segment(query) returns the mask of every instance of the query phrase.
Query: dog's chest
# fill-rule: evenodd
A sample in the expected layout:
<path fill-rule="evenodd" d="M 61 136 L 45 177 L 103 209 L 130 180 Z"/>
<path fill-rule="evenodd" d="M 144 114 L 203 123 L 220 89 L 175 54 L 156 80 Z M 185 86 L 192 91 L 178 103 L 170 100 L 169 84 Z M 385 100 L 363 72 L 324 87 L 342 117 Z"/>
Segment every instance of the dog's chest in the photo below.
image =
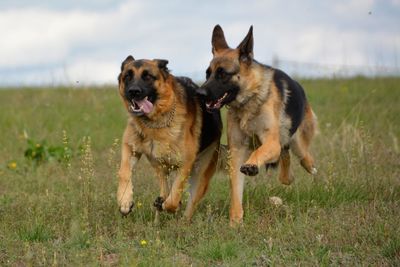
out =
<path fill-rule="evenodd" d="M 148 151 L 146 154 L 153 159 L 163 164 L 180 166 L 182 162 L 182 157 L 179 152 L 180 149 L 174 144 L 169 143 L 165 142 L 161 142 L 156 140 L 153 140 L 148 147 Z"/>
<path fill-rule="evenodd" d="M 248 136 L 252 136 L 260 132 L 260 130 L 268 129 L 270 126 L 272 120 L 271 119 L 268 113 L 263 113 L 255 114 L 251 112 L 241 112 L 236 114 L 236 119 L 239 125 L 240 130 L 246 134 Z"/>
<path fill-rule="evenodd" d="M 236 119 L 239 125 L 240 130 L 244 133 L 249 137 L 257 136 L 259 137 L 268 132 L 275 127 L 279 132 L 279 142 L 283 145 L 287 145 L 290 140 L 289 130 L 291 126 L 291 121 L 289 117 L 282 111 L 277 117 L 273 112 L 269 112 L 268 110 L 255 114 L 251 114 L 244 112 L 236 114 Z"/>
<path fill-rule="evenodd" d="M 160 134 L 151 138 L 146 138 L 142 141 L 140 146 L 140 150 L 150 161 L 159 163 L 167 167 L 172 166 L 176 166 L 178 167 L 182 165 L 182 156 L 180 152 L 182 150 L 179 146 L 180 142 L 176 141 L 177 136 L 171 136 L 171 133 L 160 133 Z"/>

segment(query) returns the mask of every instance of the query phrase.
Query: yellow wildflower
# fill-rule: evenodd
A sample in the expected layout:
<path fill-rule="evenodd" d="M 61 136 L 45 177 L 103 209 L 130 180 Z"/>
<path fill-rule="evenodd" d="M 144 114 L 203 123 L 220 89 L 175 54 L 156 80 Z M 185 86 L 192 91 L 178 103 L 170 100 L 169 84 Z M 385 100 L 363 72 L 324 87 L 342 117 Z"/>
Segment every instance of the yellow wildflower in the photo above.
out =
<path fill-rule="evenodd" d="M 8 163 L 8 168 L 14 170 L 17 168 L 17 163 L 15 161 L 11 161 L 13 162 Z"/>
<path fill-rule="evenodd" d="M 136 206 L 138 207 L 136 208 L 141 208 L 142 206 L 142 202 L 137 202 Z"/>
<path fill-rule="evenodd" d="M 147 245 L 147 241 L 145 240 L 141 240 L 140 243 L 141 246 L 146 246 Z"/>

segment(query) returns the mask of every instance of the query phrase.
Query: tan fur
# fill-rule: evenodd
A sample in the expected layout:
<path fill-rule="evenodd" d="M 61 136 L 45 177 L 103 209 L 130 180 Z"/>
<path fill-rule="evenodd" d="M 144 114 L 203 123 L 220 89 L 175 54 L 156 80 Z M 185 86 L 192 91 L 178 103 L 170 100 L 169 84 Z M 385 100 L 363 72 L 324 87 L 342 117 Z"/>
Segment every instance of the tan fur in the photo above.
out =
<path fill-rule="evenodd" d="M 283 149 L 281 152 L 279 163 L 280 172 L 279 173 L 279 179 L 282 184 L 289 185 L 293 182 L 294 178 L 291 172 L 290 167 L 290 154 L 288 149 Z"/>
<path fill-rule="evenodd" d="M 239 170 L 242 165 L 255 165 L 259 168 L 268 163 L 273 163 L 279 160 L 279 166 L 280 170 L 279 179 L 285 185 L 291 184 L 294 178 L 290 170 L 290 155 L 288 150 L 282 148 L 288 145 L 292 148 L 295 155 L 299 157 L 301 164 L 309 173 L 313 173 L 314 163 L 312 156 L 308 151 L 311 140 L 314 135 L 316 126 L 315 116 L 308 104 L 305 117 L 295 135 L 291 139 L 289 136 L 289 131 L 291 124 L 290 120 L 284 112 L 285 104 L 279 96 L 278 91 L 272 80 L 273 73 L 269 73 L 265 74 L 265 70 L 257 70 L 250 76 L 261 78 L 263 82 L 246 82 L 252 87 L 247 87 L 241 88 L 239 99 L 246 99 L 241 104 L 238 100 L 231 104 L 228 115 L 228 137 L 231 156 L 231 166 L 230 170 L 231 184 L 231 208 L 230 212 L 231 224 L 235 224 L 242 221 L 243 215 L 242 200 L 244 175 Z M 248 143 L 255 134 L 261 144 L 257 149 L 252 152 L 248 150 Z M 241 76 L 242 80 L 252 79 Z M 262 71 L 264 75 L 257 73 Z M 246 156 L 250 153 L 249 157 Z"/>
<path fill-rule="evenodd" d="M 300 124 L 299 128 L 293 137 L 291 141 L 290 146 L 293 152 L 300 160 L 301 164 L 305 170 L 312 174 L 316 174 L 316 170 L 314 167 L 314 160 L 309 151 L 310 144 L 312 139 L 317 132 L 317 122 L 316 117 L 309 104 L 308 106 L 307 104 L 305 116 L 302 123 Z"/>
<path fill-rule="evenodd" d="M 146 127 L 141 117 L 130 116 L 123 136 L 121 164 L 119 172 L 119 185 L 117 195 L 120 211 L 124 214 L 129 213 L 132 205 L 133 188 L 131 179 L 132 171 L 142 155 L 146 157 L 156 172 L 160 185 L 160 196 L 165 200 L 162 205 L 163 210 L 174 212 L 179 208 L 182 193 L 195 162 L 200 162 L 200 169 L 193 179 L 198 179 L 198 186 L 191 192 L 194 196 L 188 205 L 185 213 L 186 217 L 190 219 L 198 202 L 205 193 L 209 181 L 215 170 L 212 160 L 215 156 L 218 144 L 216 143 L 209 147 L 210 152 L 197 155 L 199 144 L 202 121 L 202 113 L 197 102 L 193 108 L 188 108 L 183 89 L 171 74 L 161 74 L 153 61 L 148 61 L 142 67 L 138 68 L 129 63 L 122 72 L 132 69 L 138 76 L 145 69 L 158 77 L 155 86 L 159 95 L 153 110 L 148 116 L 151 121 L 163 120 L 164 114 L 169 113 L 175 104 L 176 109 L 170 126 L 156 129 Z M 167 176 L 176 170 L 176 175 L 170 191 L 168 187 Z M 120 83 L 120 94 L 127 109 L 130 104 L 124 97 L 124 83 Z"/>
<path fill-rule="evenodd" d="M 214 29 L 212 38 L 213 52 L 214 56 L 210 64 L 210 73 L 214 73 L 219 68 L 223 68 L 227 72 L 236 73 L 229 81 L 239 85 L 239 90 L 234 101 L 228 103 L 227 125 L 229 130 L 227 131 L 230 156 L 230 165 L 231 201 L 230 214 L 231 226 L 241 222 L 243 217 L 242 199 L 245 175 L 241 171 L 250 175 L 257 173 L 259 168 L 266 164 L 278 162 L 280 170 L 279 179 L 283 184 L 289 185 L 294 179 L 290 169 L 290 157 L 289 148 L 293 148 L 293 153 L 299 158 L 301 165 L 309 172 L 315 175 L 314 161 L 308 150 L 312 139 L 316 131 L 316 118 L 310 106 L 307 104 L 304 118 L 294 135 L 290 136 L 292 121 L 285 111 L 286 102 L 289 97 L 287 87 L 283 86 L 283 96 L 279 91 L 273 79 L 274 75 L 274 69 L 265 67 L 259 64 L 252 64 L 253 53 L 252 48 L 253 44 L 252 31 L 252 26 L 248 34 L 239 46 L 235 49 L 228 48 L 221 26 L 217 25 Z M 250 148 L 255 143 L 259 143 L 254 150 Z"/>
<path fill-rule="evenodd" d="M 294 180 L 293 176 L 290 170 L 290 155 L 288 150 L 282 148 L 288 145 L 292 148 L 295 155 L 299 157 L 301 164 L 308 172 L 313 173 L 314 163 L 312 156 L 308 151 L 311 140 L 313 138 L 316 128 L 316 118 L 309 105 L 307 106 L 305 117 L 295 135 L 290 138 L 289 131 L 291 124 L 290 119 L 285 115 L 284 110 L 285 104 L 279 96 L 276 86 L 272 80 L 273 73 L 265 73 L 265 70 L 261 70 L 255 69 L 250 78 L 241 76 L 241 80 L 250 80 L 254 77 L 261 78 L 262 82 L 247 81 L 247 84 L 253 87 L 242 87 L 237 99 L 243 99 L 243 102 L 236 101 L 231 104 L 228 113 L 228 137 L 231 156 L 231 166 L 230 170 L 231 184 L 231 207 L 230 212 L 231 224 L 235 224 L 242 221 L 243 214 L 242 199 L 244 176 L 239 170 L 242 165 L 255 165 L 259 168 L 268 163 L 273 163 L 279 160 L 280 171 L 279 180 L 284 184 L 288 185 Z M 248 150 L 250 141 L 255 135 L 260 142 L 262 144 L 252 152 Z M 259 73 L 264 72 L 264 76 Z M 250 153 L 249 157 L 246 156 Z"/>

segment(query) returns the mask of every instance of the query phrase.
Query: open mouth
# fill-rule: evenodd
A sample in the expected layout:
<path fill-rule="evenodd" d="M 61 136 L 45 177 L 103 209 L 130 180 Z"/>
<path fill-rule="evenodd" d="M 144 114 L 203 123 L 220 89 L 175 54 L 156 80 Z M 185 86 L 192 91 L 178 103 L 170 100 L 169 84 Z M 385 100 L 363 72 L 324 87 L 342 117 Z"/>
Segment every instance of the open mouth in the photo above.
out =
<path fill-rule="evenodd" d="M 134 114 L 139 115 L 146 114 L 150 113 L 153 109 L 153 103 L 150 101 L 149 100 L 147 96 L 146 97 L 140 100 L 131 99 L 131 104 L 129 107 L 129 111 Z"/>
<path fill-rule="evenodd" d="M 208 101 L 206 102 L 206 106 L 208 110 L 220 109 L 223 105 L 224 104 L 223 102 L 228 96 L 229 95 L 227 91 L 224 95 L 215 101 Z"/>

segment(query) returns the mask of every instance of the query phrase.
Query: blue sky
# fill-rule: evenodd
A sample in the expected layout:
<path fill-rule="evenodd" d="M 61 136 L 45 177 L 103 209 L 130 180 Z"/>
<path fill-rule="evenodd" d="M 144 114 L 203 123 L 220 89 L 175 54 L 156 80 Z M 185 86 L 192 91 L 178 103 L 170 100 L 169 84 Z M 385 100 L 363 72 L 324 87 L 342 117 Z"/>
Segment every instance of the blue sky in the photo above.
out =
<path fill-rule="evenodd" d="M 2 38 L 0 45 L 0 86 L 73 84 L 79 81 L 80 85 L 110 83 L 115 85 L 121 61 L 130 53 L 136 58 L 164 58 L 170 61 L 169 68 L 177 75 L 187 75 L 199 80 L 204 79 L 204 72 L 211 58 L 210 38 L 214 25 L 219 24 L 223 27 L 229 45 L 235 47 L 245 35 L 250 25 L 254 25 L 255 59 L 270 65 L 278 59 L 279 66 L 290 74 L 301 76 L 321 76 L 344 71 L 348 74 L 358 73 L 371 74 L 378 73 L 399 74 L 400 62 L 400 0 L 349 0 L 327 1 L 310 0 L 300 1 L 289 0 L 253 1 L 151 1 L 123 0 L 63 1 L 1 0 L 0 5 L 0 31 Z"/>

